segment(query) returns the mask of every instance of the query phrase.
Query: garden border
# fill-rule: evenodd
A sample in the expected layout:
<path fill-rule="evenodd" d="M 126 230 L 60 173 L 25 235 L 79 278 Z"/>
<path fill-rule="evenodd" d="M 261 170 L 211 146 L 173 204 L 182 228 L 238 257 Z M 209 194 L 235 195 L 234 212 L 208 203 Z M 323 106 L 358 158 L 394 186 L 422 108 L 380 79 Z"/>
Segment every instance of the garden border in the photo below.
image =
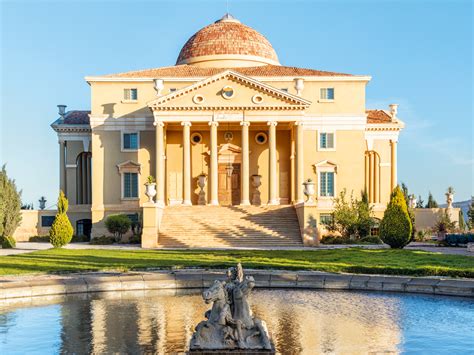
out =
<path fill-rule="evenodd" d="M 27 297 L 45 296 L 114 291 L 119 291 L 202 288 L 209 287 L 216 279 L 225 280 L 225 270 L 193 269 L 177 270 L 119 273 L 121 272 L 95 272 L 91 273 L 47 276 L 6 278 L 0 279 L 0 301 L 8 299 Z M 306 289 L 380 291 L 416 293 L 450 296 L 474 297 L 474 280 L 437 277 L 420 277 L 350 274 L 340 274 L 310 271 L 258 270 L 246 270 L 246 274 L 254 276 L 257 288 L 283 288 Z"/>

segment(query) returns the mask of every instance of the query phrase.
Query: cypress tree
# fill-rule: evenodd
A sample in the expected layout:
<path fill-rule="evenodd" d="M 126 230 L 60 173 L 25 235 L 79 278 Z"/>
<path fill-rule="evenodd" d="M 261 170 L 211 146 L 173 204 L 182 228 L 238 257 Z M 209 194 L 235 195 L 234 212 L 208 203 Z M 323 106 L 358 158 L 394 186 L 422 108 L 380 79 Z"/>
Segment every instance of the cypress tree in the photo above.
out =
<path fill-rule="evenodd" d="M 67 215 L 68 205 L 68 201 L 61 189 L 58 199 L 57 207 L 58 209 L 55 219 L 51 227 L 49 235 L 50 237 L 50 242 L 55 248 L 59 248 L 64 246 L 68 244 L 71 240 L 73 235 L 73 228 L 71 224 Z"/>
<path fill-rule="evenodd" d="M 402 248 L 407 245 L 410 241 L 412 233 L 412 225 L 404 195 L 399 186 L 397 186 L 392 192 L 390 201 L 385 212 L 380 225 L 380 235 L 382 240 L 392 248 Z"/>
<path fill-rule="evenodd" d="M 4 164 L 0 172 L 0 239 L 11 237 L 15 231 L 21 220 L 21 192 L 18 192 L 16 186 L 15 181 L 9 178 L 7 174 L 5 165 Z"/>
<path fill-rule="evenodd" d="M 438 205 L 433 196 L 431 192 L 429 192 L 428 200 L 426 205 L 425 208 L 438 208 Z"/>

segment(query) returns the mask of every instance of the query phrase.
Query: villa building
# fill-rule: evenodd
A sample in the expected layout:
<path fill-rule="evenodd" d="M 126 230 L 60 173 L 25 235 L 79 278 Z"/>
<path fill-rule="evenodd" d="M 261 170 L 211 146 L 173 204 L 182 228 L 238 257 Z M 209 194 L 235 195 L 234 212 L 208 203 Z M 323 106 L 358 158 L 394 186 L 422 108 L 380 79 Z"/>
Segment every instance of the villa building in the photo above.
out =
<path fill-rule="evenodd" d="M 397 140 L 404 123 L 397 117 L 397 104 L 386 110 L 365 108 L 366 86 L 372 77 L 285 66 L 281 65 L 276 52 L 265 36 L 227 15 L 198 31 L 183 46 L 174 66 L 84 78 L 91 87 L 91 111 L 66 111 L 66 106 L 59 105 L 59 117 L 52 125 L 59 138 L 60 187 L 67 195 L 70 205 L 70 218 L 77 234 L 88 234 L 92 226 L 92 237 L 107 234 L 103 221 L 109 214 L 124 213 L 143 222 L 143 247 L 169 246 L 252 245 L 252 239 L 273 245 L 317 242 L 323 220 L 330 218 L 334 198 L 344 189 L 358 197 L 366 190 L 377 217 L 381 217 L 397 180 Z M 152 203 L 145 194 L 147 178 L 151 175 L 156 179 L 156 194 Z M 304 184 L 310 178 L 314 183 L 314 196 L 306 196 Z M 311 181 L 306 188 L 311 193 Z"/>

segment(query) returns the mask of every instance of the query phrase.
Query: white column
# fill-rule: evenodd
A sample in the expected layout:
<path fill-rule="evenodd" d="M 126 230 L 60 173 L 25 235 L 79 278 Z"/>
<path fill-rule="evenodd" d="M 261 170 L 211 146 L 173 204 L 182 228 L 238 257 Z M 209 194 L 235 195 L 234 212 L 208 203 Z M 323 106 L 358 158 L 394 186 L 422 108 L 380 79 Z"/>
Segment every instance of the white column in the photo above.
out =
<path fill-rule="evenodd" d="M 397 141 L 393 140 L 391 140 L 391 188 L 392 192 L 393 190 L 397 185 Z"/>
<path fill-rule="evenodd" d="M 59 140 L 59 153 L 60 158 L 59 165 L 60 188 L 60 190 L 62 190 L 66 195 L 66 185 L 65 156 L 65 141 L 63 140 Z"/>
<path fill-rule="evenodd" d="M 277 191 L 277 167 L 276 144 L 276 130 L 277 122 L 273 121 L 268 122 L 269 128 L 269 198 L 268 205 L 278 205 L 279 203 Z"/>
<path fill-rule="evenodd" d="M 211 193 L 209 205 L 219 205 L 218 198 L 218 162 L 217 139 L 217 128 L 219 124 L 217 121 L 212 121 L 208 123 L 211 126 L 210 137 L 211 152 L 210 157 L 210 181 Z"/>
<path fill-rule="evenodd" d="M 303 123 L 301 122 L 296 122 L 296 156 L 296 203 L 300 203 L 304 202 L 303 184 L 304 182 L 304 139 L 303 134 L 304 136 Z"/>
<path fill-rule="evenodd" d="M 249 191 L 249 132 L 249 128 L 250 122 L 246 121 L 241 121 L 242 131 L 242 165 L 241 188 L 241 200 L 240 205 L 250 205 Z"/>
<path fill-rule="evenodd" d="M 190 130 L 191 122 L 182 122 L 183 130 L 183 198 L 182 205 L 192 205 L 191 198 L 191 168 L 190 145 Z"/>
<path fill-rule="evenodd" d="M 164 152 L 164 122 L 155 122 L 156 129 L 155 132 L 156 148 L 155 155 L 156 174 L 157 192 L 156 203 L 160 205 L 160 206 L 164 206 L 165 196 L 165 175 Z"/>

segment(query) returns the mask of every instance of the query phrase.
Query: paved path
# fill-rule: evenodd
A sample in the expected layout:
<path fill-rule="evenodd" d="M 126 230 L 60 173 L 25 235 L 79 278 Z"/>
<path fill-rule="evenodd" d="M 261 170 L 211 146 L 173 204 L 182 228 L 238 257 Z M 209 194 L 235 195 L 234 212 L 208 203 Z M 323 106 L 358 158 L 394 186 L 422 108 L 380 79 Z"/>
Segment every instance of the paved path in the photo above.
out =
<path fill-rule="evenodd" d="M 420 250 L 430 252 L 437 252 L 445 254 L 474 256 L 474 253 L 468 252 L 467 248 L 455 247 L 438 247 L 434 244 L 421 243 L 417 242 L 413 242 L 404 249 L 411 250 Z M 383 249 L 389 247 L 385 245 L 322 245 L 318 248 L 304 247 L 292 247 L 286 248 L 282 247 L 266 248 L 231 248 L 234 250 L 246 250 L 250 249 L 255 250 L 320 250 L 343 249 L 357 247 L 361 247 L 367 249 Z M 52 247 L 49 243 L 29 242 L 18 242 L 16 249 L 0 249 L 0 256 L 22 254 L 40 250 L 45 250 Z M 64 248 L 69 249 L 80 249 L 125 250 L 139 250 L 142 248 L 138 245 L 127 244 L 119 245 L 91 245 L 87 243 L 71 243 Z M 216 248 L 215 250 L 227 250 L 229 249 Z"/>

